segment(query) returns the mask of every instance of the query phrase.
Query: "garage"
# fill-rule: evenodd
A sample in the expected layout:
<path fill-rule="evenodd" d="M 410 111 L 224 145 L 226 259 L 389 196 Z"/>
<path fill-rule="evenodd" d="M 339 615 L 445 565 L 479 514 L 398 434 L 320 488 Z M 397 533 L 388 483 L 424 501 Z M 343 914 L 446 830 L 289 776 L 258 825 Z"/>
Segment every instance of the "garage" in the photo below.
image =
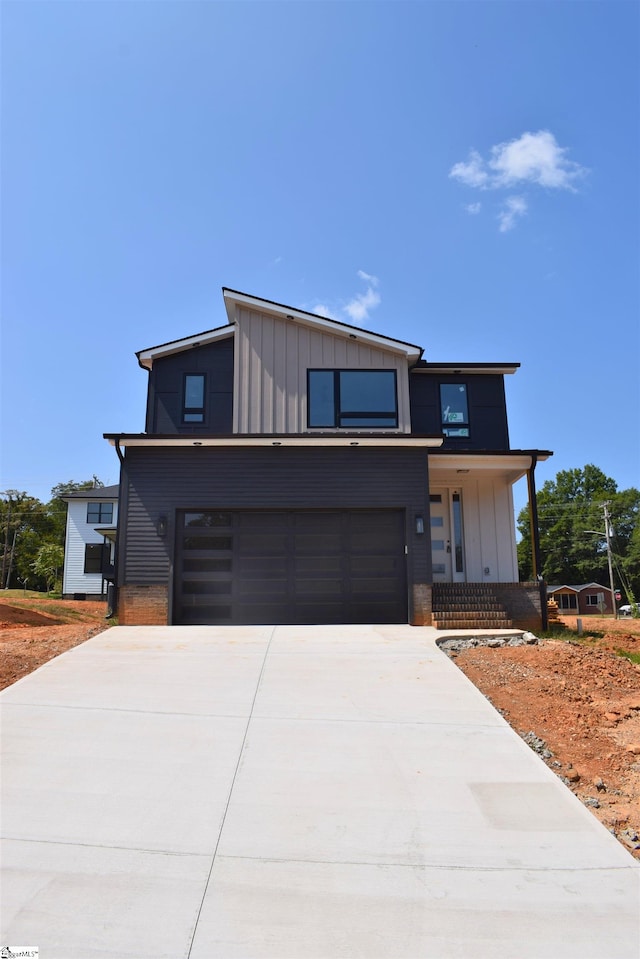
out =
<path fill-rule="evenodd" d="M 405 543 L 405 515 L 403 510 L 187 510 L 178 512 L 173 622 L 177 624 L 277 624 L 404 623 L 408 620 Z"/>

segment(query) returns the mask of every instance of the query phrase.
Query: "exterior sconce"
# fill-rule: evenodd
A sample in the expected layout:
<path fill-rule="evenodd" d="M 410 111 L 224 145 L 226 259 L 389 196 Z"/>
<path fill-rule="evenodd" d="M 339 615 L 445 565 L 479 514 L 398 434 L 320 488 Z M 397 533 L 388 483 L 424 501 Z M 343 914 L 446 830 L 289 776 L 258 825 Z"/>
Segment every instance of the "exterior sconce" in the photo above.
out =
<path fill-rule="evenodd" d="M 417 515 L 415 518 L 415 530 L 417 535 L 423 535 L 425 530 L 424 523 L 424 517 L 421 515 Z"/>
<path fill-rule="evenodd" d="M 167 517 L 164 515 L 159 515 L 157 522 L 157 533 L 160 538 L 165 537 L 167 533 L 167 526 L 168 528 Z"/>

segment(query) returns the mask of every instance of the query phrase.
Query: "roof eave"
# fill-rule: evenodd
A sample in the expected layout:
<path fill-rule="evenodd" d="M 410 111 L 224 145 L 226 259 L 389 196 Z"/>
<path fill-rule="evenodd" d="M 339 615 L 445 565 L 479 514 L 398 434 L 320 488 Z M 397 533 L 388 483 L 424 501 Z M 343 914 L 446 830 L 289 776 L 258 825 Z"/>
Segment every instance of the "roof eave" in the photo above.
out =
<path fill-rule="evenodd" d="M 417 345 L 378 334 L 374 332 L 286 305 L 223 287 L 222 290 L 229 323 L 235 323 L 237 306 L 242 306 L 268 313 L 337 335 L 364 342 L 405 355 L 412 364 L 418 363 L 423 353 L 423 348 Z"/>

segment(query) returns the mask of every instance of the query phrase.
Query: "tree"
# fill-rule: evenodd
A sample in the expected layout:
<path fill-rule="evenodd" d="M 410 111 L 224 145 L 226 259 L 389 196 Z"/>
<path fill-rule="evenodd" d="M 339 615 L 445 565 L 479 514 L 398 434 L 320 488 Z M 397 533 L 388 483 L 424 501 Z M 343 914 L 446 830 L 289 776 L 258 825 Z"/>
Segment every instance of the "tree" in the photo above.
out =
<path fill-rule="evenodd" d="M 46 508 L 41 502 L 24 491 L 8 490 L 0 495 L 0 548 L 2 555 L 2 564 L 0 578 L 0 588 L 7 588 L 13 583 L 33 575 L 30 567 L 39 546 L 50 538 L 52 533 L 52 524 Z"/>
<path fill-rule="evenodd" d="M 105 485 L 95 474 L 90 480 L 82 481 L 75 481 L 71 480 L 58 484 L 51 489 L 51 498 L 46 507 L 51 519 L 55 533 L 55 541 L 64 546 L 66 526 L 67 503 L 61 498 L 72 493 L 94 488 L 101 488 Z"/>
<path fill-rule="evenodd" d="M 559 472 L 554 480 L 545 482 L 537 497 L 543 577 L 547 582 L 557 584 L 579 584 L 589 582 L 608 583 L 608 574 L 603 505 L 607 501 L 613 534 L 612 548 L 617 569 L 625 571 L 631 587 L 636 592 L 640 587 L 640 548 L 634 553 L 640 507 L 640 491 L 634 488 L 618 492 L 616 482 L 591 463 L 582 468 Z M 523 538 L 517 546 L 521 579 L 531 578 L 531 540 L 528 509 L 523 509 L 518 517 L 518 528 Z M 624 582 L 618 571 L 617 581 Z"/>
<path fill-rule="evenodd" d="M 47 543 L 40 547 L 37 554 L 36 559 L 32 565 L 35 573 L 44 579 L 47 585 L 47 591 L 50 592 L 52 587 L 57 581 L 64 562 L 64 550 L 62 546 L 54 543 Z"/>
<path fill-rule="evenodd" d="M 92 488 L 99 488 L 104 485 L 96 475 L 89 480 L 79 482 L 71 480 L 57 485 L 51 490 L 52 498 L 46 505 L 24 491 L 8 490 L 0 494 L 0 588 L 22 585 L 27 579 L 34 589 L 43 589 L 47 586 L 46 578 L 36 573 L 35 564 L 40 547 L 52 543 L 64 548 L 67 506 L 61 497 L 70 493 Z"/>

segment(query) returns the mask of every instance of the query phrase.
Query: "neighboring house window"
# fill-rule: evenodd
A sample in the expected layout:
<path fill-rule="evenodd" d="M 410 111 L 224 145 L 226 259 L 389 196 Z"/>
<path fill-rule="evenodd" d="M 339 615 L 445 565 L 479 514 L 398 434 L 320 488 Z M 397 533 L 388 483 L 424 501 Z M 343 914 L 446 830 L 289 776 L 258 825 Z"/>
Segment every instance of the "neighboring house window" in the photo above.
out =
<path fill-rule="evenodd" d="M 577 598 L 575 594 L 556 594 L 554 597 L 559 608 L 562 609 L 577 609 Z"/>
<path fill-rule="evenodd" d="M 188 423 L 203 423 L 205 416 L 205 374 L 185 374 L 184 381 L 183 406 L 183 422 Z"/>
<path fill-rule="evenodd" d="M 109 561 L 109 550 L 108 546 L 101 544 L 85 544 L 85 555 L 84 570 L 85 574 L 98 574 L 102 573 Z"/>
<path fill-rule="evenodd" d="M 604 603 L 604 593 L 599 593 L 597 594 L 587 594 L 586 601 L 586 606 L 597 606 L 601 603 Z"/>
<path fill-rule="evenodd" d="M 99 524 L 110 524 L 113 520 L 113 503 L 89 503 L 87 507 L 87 523 L 92 525 Z"/>
<path fill-rule="evenodd" d="M 440 391 L 442 432 L 448 437 L 469 437 L 469 426 L 467 392 L 466 384 L 441 384 Z"/>
<path fill-rule="evenodd" d="M 398 424 L 396 373 L 391 370 L 308 370 L 308 428 L 395 428 Z"/>

